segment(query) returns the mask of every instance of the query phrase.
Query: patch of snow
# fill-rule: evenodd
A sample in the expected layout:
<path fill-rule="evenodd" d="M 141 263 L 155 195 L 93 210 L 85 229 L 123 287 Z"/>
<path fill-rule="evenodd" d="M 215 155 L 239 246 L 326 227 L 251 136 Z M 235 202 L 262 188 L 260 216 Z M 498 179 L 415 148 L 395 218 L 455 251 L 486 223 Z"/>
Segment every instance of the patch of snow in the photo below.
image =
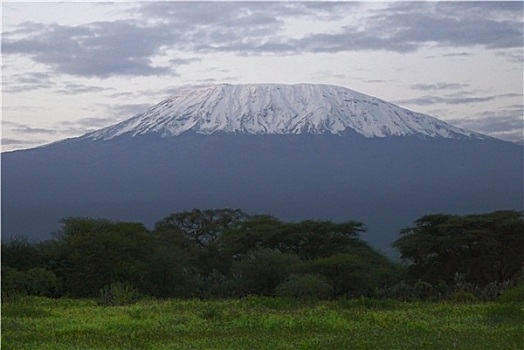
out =
<path fill-rule="evenodd" d="M 147 111 L 115 125 L 82 136 L 94 140 L 106 140 L 126 134 L 133 136 L 154 133 L 164 137 L 175 136 L 188 131 L 204 134 L 218 132 L 254 134 L 277 134 L 324 133 L 339 134 L 349 129 L 367 137 L 407 136 L 414 135 L 425 137 L 456 138 L 488 138 L 483 135 L 453 126 L 430 116 L 410 111 L 379 99 L 344 88 L 330 85 L 310 84 L 287 85 L 281 84 L 257 84 L 235 85 L 224 84 L 193 88 L 181 88 L 171 97 L 152 107 Z"/>

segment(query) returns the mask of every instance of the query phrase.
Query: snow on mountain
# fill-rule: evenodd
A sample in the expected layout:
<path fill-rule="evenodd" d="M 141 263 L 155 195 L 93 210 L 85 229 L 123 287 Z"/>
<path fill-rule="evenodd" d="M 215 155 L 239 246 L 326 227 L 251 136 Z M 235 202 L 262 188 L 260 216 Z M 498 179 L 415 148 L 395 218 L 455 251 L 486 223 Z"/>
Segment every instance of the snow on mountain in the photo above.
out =
<path fill-rule="evenodd" d="M 147 111 L 115 125 L 85 135 L 81 138 L 97 140 L 107 140 L 124 134 L 133 136 L 154 133 L 164 137 L 178 135 L 187 131 L 203 134 L 218 132 L 252 134 L 279 134 L 324 133 L 339 134 L 347 130 L 352 130 L 366 137 L 409 136 L 444 138 L 488 138 L 483 135 L 456 127 L 424 114 L 416 113 L 379 99 L 337 86 L 308 84 L 287 85 L 279 84 L 257 84 L 235 85 L 223 84 L 193 88 L 181 88 L 171 97 L 152 107 Z"/>

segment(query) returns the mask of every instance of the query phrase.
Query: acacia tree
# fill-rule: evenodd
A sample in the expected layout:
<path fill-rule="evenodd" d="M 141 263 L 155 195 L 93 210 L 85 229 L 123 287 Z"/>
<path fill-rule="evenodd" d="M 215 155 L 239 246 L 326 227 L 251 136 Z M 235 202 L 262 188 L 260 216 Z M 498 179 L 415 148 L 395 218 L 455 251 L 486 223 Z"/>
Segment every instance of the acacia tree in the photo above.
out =
<path fill-rule="evenodd" d="M 283 253 L 278 250 L 265 248 L 261 248 L 250 253 L 234 263 L 232 267 L 233 274 L 240 282 L 236 293 L 242 295 L 256 294 L 257 295 L 275 295 L 275 290 L 279 284 L 285 281 L 291 273 L 293 266 L 300 263 L 300 258 L 294 254 Z"/>
<path fill-rule="evenodd" d="M 232 260 L 237 261 L 254 251 L 263 248 L 277 248 L 275 242 L 278 242 L 278 237 L 282 238 L 285 230 L 286 224 L 274 217 L 269 215 L 256 215 L 248 218 L 232 228 L 225 231 L 218 241 L 220 247 L 224 253 Z"/>
<path fill-rule="evenodd" d="M 291 223 L 285 223 L 271 216 L 263 215 L 251 217 L 233 230 L 229 230 L 218 240 L 234 262 L 232 272 L 244 277 L 243 283 L 253 286 L 255 280 L 260 279 L 261 286 L 265 286 L 263 293 L 273 293 L 275 277 L 292 273 L 321 275 L 323 283 L 329 282 L 330 286 L 337 296 L 364 293 L 380 285 L 379 280 L 384 280 L 387 274 L 392 275 L 392 264 L 384 257 L 377 253 L 363 241 L 359 239 L 358 234 L 365 231 L 364 225 L 356 221 L 336 223 L 326 220 L 308 220 Z M 273 271 L 267 266 L 280 266 L 272 259 L 286 257 L 294 260 L 290 270 L 280 268 Z M 251 288 L 250 293 L 259 292 L 263 289 Z M 245 279 L 246 274 L 256 278 Z M 271 254 L 260 255 L 261 252 L 271 252 Z M 304 280 L 298 278 L 295 282 Z"/>
<path fill-rule="evenodd" d="M 9 267 L 14 268 L 20 271 L 25 271 L 33 268 L 42 266 L 44 257 L 41 249 L 38 244 L 29 241 L 26 237 L 20 236 L 15 236 L 4 242 L 1 243 L 1 261 L 2 267 Z"/>
<path fill-rule="evenodd" d="M 261 215 L 250 218 L 232 230 L 228 230 L 221 239 L 222 246 L 232 252 L 233 256 L 241 256 L 259 248 L 276 249 L 283 253 L 296 255 L 305 260 L 309 260 L 344 252 L 359 241 L 358 234 L 365 231 L 364 225 L 356 221 L 349 221 L 341 223 L 335 223 L 325 220 L 307 220 L 294 223 L 285 223 L 271 216 Z"/>
<path fill-rule="evenodd" d="M 217 209 L 203 210 L 195 209 L 178 213 L 171 214 L 160 221 L 155 226 L 154 234 L 166 241 L 170 241 L 174 244 L 188 248 L 205 248 L 215 241 L 224 231 L 233 227 L 243 220 L 247 219 L 248 215 L 238 209 Z"/>
<path fill-rule="evenodd" d="M 523 213 L 515 211 L 497 211 L 490 213 L 461 216 L 441 214 L 429 215 L 424 216 L 415 221 L 415 226 L 405 228 L 401 232 L 401 237 L 394 242 L 394 247 L 399 250 L 402 259 L 410 264 L 408 271 L 411 278 L 424 280 L 432 283 L 441 280 L 451 283 L 456 272 L 465 275 L 468 282 L 480 285 L 486 285 L 492 282 L 500 282 L 513 278 L 522 268 L 522 257 L 524 253 L 524 226 Z"/>
<path fill-rule="evenodd" d="M 142 223 L 117 222 L 101 219 L 77 218 L 67 218 L 62 221 L 63 226 L 54 248 L 55 270 L 64 281 L 65 291 L 72 296 L 85 297 L 97 296 L 101 288 L 112 283 L 121 282 L 138 285 L 143 274 L 148 257 L 152 254 L 152 237 Z"/>
<path fill-rule="evenodd" d="M 276 247 L 284 252 L 296 254 L 301 258 L 305 260 L 311 260 L 322 257 L 326 257 L 345 252 L 356 242 L 359 241 L 358 234 L 365 231 L 365 227 L 362 223 L 355 221 L 349 221 L 341 223 L 335 223 L 325 220 L 306 220 L 299 222 L 286 225 L 283 237 L 273 237 L 276 241 Z"/>
<path fill-rule="evenodd" d="M 187 260 L 201 275 L 206 276 L 215 269 L 223 271 L 229 266 L 228 257 L 224 257 L 219 243 L 219 239 L 226 231 L 231 230 L 237 227 L 249 217 L 246 213 L 238 209 L 226 209 L 215 209 L 203 210 L 195 209 L 178 213 L 171 214 L 157 223 L 153 232 L 154 237 L 166 247 L 170 247 L 179 254 L 185 254 L 188 258 Z"/>

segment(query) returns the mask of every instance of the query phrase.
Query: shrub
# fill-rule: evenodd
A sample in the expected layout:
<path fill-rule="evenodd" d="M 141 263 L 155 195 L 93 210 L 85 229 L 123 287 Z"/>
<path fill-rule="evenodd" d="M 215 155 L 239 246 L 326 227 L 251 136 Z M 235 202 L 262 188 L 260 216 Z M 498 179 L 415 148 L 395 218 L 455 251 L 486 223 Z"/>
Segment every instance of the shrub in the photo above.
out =
<path fill-rule="evenodd" d="M 138 301 L 139 297 L 137 290 L 130 285 L 125 283 L 112 283 L 111 285 L 103 287 L 100 291 L 100 296 L 97 302 L 98 305 L 107 306 L 120 306 L 133 304 Z"/>
<path fill-rule="evenodd" d="M 456 292 L 469 292 L 473 293 L 476 289 L 476 286 L 471 283 L 467 282 L 466 277 L 466 275 L 462 273 L 456 272 L 454 276 L 453 289 Z"/>
<path fill-rule="evenodd" d="M 441 301 L 449 299 L 449 298 L 451 291 L 451 287 L 447 285 L 447 284 L 444 280 L 439 280 L 433 287 L 432 295 L 431 300 L 434 301 Z"/>
<path fill-rule="evenodd" d="M 391 299 L 395 299 L 405 301 L 411 301 L 415 299 L 415 294 L 414 289 L 411 285 L 404 281 L 401 281 L 392 286 L 385 289 L 383 293 L 382 298 Z"/>
<path fill-rule="evenodd" d="M 450 300 L 453 302 L 458 303 L 474 303 L 478 302 L 478 300 L 476 296 L 471 292 L 463 291 L 459 291 L 454 293 L 453 293 Z"/>
<path fill-rule="evenodd" d="M 308 301 L 326 299 L 330 297 L 333 293 L 332 287 L 325 279 L 318 275 L 313 274 L 297 275 L 293 274 L 284 282 L 277 287 L 276 291 L 279 296 L 289 297 L 300 300 Z"/>
<path fill-rule="evenodd" d="M 17 269 L 6 266 L 1 268 L 1 287 L 2 301 L 8 301 L 16 299 L 19 296 L 23 296 L 28 294 L 28 287 L 30 283 L 29 278 L 26 273 L 18 271 Z"/>
<path fill-rule="evenodd" d="M 510 281 L 504 281 L 502 282 L 492 282 L 482 288 L 479 293 L 479 296 L 482 301 L 493 301 L 500 297 L 500 296 L 510 285 Z"/>
<path fill-rule="evenodd" d="M 30 269 L 24 272 L 7 266 L 2 268 L 2 296 L 7 301 L 14 297 L 27 295 L 55 297 L 59 291 L 59 280 L 53 272 L 39 267 Z"/>
<path fill-rule="evenodd" d="M 242 283 L 243 288 L 235 293 L 242 295 L 262 295 L 271 296 L 275 295 L 276 287 L 286 280 L 290 274 L 291 266 L 298 264 L 301 261 L 297 255 L 283 253 L 277 250 L 271 249 L 259 249 L 252 252 L 247 256 L 241 260 L 234 263 L 232 267 L 232 272 Z"/>
<path fill-rule="evenodd" d="M 234 294 L 235 284 L 236 281 L 232 278 L 231 280 L 226 276 L 214 268 L 211 273 L 207 276 L 202 278 L 205 284 L 204 293 L 203 297 L 210 298 L 222 298 L 230 296 Z"/>
<path fill-rule="evenodd" d="M 524 303 L 524 284 L 508 289 L 506 289 L 502 294 L 499 299 L 500 302 L 507 303 Z"/>
<path fill-rule="evenodd" d="M 51 297 L 56 295 L 59 290 L 59 280 L 53 272 L 43 268 L 32 268 L 26 272 L 29 281 L 28 290 L 28 295 L 45 296 Z"/>
<path fill-rule="evenodd" d="M 414 287 L 413 287 L 416 298 L 421 300 L 426 301 L 431 297 L 432 293 L 433 287 L 430 283 L 423 281 L 420 280 L 415 283 Z"/>

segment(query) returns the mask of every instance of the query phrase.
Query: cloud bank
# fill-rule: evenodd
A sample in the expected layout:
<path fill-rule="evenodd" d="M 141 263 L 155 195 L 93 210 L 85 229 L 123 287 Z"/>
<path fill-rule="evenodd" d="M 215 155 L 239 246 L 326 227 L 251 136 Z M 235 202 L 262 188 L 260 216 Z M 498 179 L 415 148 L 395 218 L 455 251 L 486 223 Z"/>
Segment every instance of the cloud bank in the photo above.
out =
<path fill-rule="evenodd" d="M 203 2 L 155 2 L 140 4 L 133 19 L 95 22 L 76 26 L 27 22 L 22 24 L 15 30 L 5 32 L 2 39 L 2 52 L 6 55 L 24 55 L 39 63 L 45 64 L 55 73 L 77 76 L 106 78 L 114 75 L 139 76 L 170 74 L 179 66 L 193 62 L 195 59 L 172 58 L 169 64 L 156 64 L 157 59 L 170 50 L 199 54 L 225 52 L 247 55 L 322 53 L 361 51 L 391 51 L 401 53 L 411 53 L 426 45 L 435 45 L 443 47 L 461 47 L 480 46 L 486 49 L 505 49 L 522 50 L 522 2 L 404 3 L 383 4 L 353 3 Z M 286 32 L 286 23 L 291 20 L 302 20 L 307 23 L 336 21 L 338 25 L 322 32 L 312 33 L 306 30 L 294 36 Z"/>

